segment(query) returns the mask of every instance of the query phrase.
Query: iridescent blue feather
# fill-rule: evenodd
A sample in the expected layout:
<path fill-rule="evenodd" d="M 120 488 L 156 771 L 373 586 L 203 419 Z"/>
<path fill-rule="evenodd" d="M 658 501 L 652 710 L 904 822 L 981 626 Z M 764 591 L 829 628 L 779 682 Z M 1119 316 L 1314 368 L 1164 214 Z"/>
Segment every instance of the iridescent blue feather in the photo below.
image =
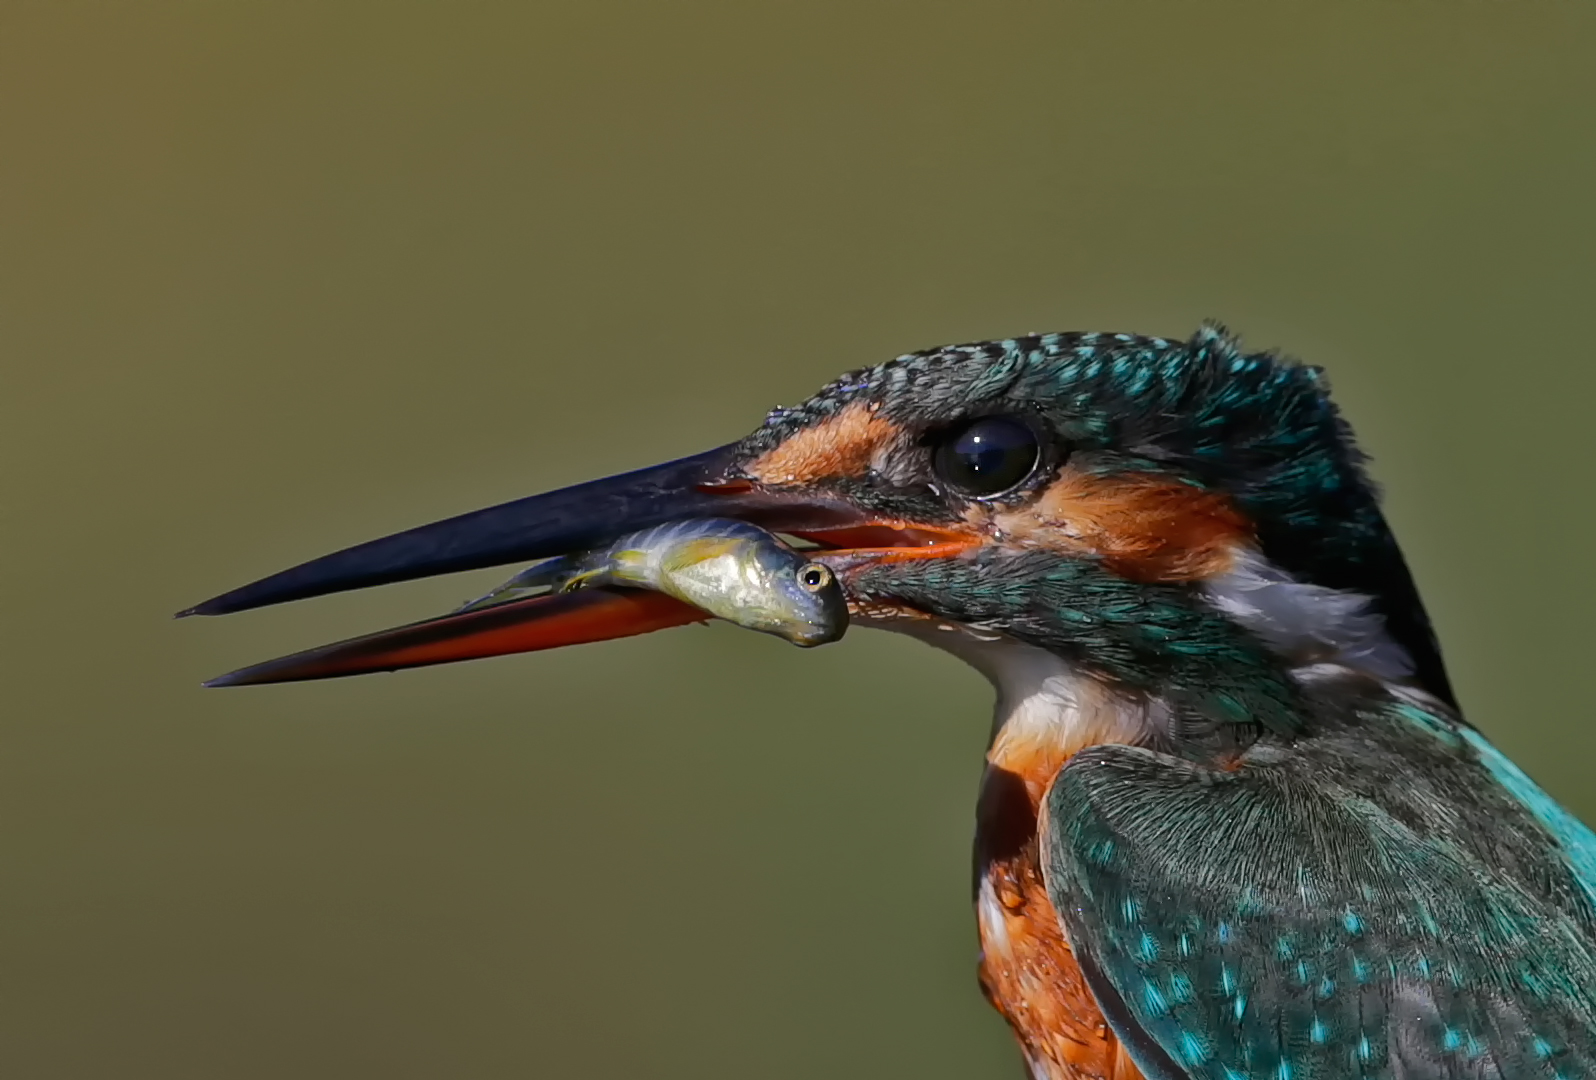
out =
<path fill-rule="evenodd" d="M 1150 1078 L 1161 1080 L 1328 1080 L 1350 1076 L 1399 1080 L 1574 1080 L 1596 1076 L 1596 920 L 1590 874 L 1596 838 L 1473 732 L 1438 705 L 1422 708 L 1362 683 L 1327 705 L 1314 734 L 1285 743 L 1266 735 L 1234 769 L 1214 769 L 1138 747 L 1100 747 L 1081 753 L 1062 770 L 1049 794 L 1044 863 L 1050 894 L 1104 1013 Z"/>

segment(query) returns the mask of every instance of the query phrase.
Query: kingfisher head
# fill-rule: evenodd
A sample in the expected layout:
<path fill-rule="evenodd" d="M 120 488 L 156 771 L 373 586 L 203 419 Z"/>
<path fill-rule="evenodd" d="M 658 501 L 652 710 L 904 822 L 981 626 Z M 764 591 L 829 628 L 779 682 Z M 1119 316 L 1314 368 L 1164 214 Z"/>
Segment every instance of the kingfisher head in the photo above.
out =
<path fill-rule="evenodd" d="M 1407 684 L 1450 702 L 1451 694 L 1432 631 L 1350 432 L 1318 368 L 1244 350 L 1218 326 L 1207 326 L 1186 341 L 1123 334 L 1054 333 L 926 350 L 844 375 L 798 406 L 777 408 L 746 438 L 700 455 L 451 518 L 324 556 L 209 600 L 185 613 L 218 614 L 352 588 L 568 553 L 676 518 L 738 517 L 814 545 L 844 585 L 854 622 L 914 634 L 963 656 L 993 678 L 1010 709 L 1068 694 L 1078 717 L 1095 696 L 1117 701 L 1104 724 L 1140 724 L 1139 738 L 1221 739 L 1229 724 L 1290 730 L 1297 721 L 1296 696 L 1319 675 L 1332 672 Z M 534 600 L 437 619 L 256 666 L 227 679 L 231 683 L 325 677 L 616 637 L 695 620 L 700 614 L 664 596 L 621 592 Z"/>

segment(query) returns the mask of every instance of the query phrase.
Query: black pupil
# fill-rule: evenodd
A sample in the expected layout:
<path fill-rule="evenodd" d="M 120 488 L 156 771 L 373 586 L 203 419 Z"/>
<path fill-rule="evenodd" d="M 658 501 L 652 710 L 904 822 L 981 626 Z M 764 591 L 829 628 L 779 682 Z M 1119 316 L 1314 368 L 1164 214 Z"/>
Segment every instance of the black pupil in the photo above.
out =
<path fill-rule="evenodd" d="M 805 570 L 804 579 L 805 583 L 811 586 L 818 586 L 821 582 L 821 576 L 819 571 L 814 569 Z"/>
<path fill-rule="evenodd" d="M 1027 425 L 1005 418 L 989 418 L 975 421 L 940 444 L 935 452 L 934 467 L 939 476 L 951 486 L 968 494 L 979 496 L 993 495 L 1013 487 L 1028 477 L 1036 463 L 1039 451 L 1036 435 Z"/>

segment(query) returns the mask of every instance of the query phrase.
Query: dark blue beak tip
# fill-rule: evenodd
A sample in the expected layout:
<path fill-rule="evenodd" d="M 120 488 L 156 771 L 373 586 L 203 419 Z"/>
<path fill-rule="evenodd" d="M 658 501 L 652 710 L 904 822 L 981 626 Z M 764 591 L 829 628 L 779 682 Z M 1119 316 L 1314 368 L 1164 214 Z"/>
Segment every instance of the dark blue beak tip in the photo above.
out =
<path fill-rule="evenodd" d="M 768 492 L 737 475 L 739 444 L 733 443 L 693 456 L 471 512 L 344 549 L 223 593 L 177 613 L 177 618 L 220 615 L 332 593 L 517 562 L 528 562 L 597 546 L 622 534 L 689 517 L 737 517 L 776 531 L 799 531 L 859 523 L 861 511 L 846 499 L 817 493 Z"/>
<path fill-rule="evenodd" d="M 252 680 L 248 678 L 253 668 L 246 667 L 219 675 L 203 681 L 201 687 L 207 689 L 229 687 L 249 684 Z"/>
<path fill-rule="evenodd" d="M 715 484 L 723 481 L 735 447 L 731 445 L 660 465 L 476 511 L 358 545 L 269 576 L 180 611 L 176 617 L 219 615 L 336 592 L 515 562 L 529 561 L 595 545 L 612 535 L 657 524 L 677 517 L 708 516 L 742 494 L 716 494 Z"/>

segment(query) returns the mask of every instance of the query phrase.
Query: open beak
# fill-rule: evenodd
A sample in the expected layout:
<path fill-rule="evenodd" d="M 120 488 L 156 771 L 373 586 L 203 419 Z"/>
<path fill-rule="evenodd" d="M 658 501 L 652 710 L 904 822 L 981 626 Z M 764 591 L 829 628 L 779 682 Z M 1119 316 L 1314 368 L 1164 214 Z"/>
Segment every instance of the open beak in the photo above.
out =
<path fill-rule="evenodd" d="M 844 498 L 813 491 L 767 490 L 737 475 L 735 443 L 687 458 L 514 501 L 435 522 L 326 555 L 229 591 L 179 613 L 183 616 L 224 614 L 337 592 L 510 563 L 528 562 L 601 546 L 617 536 L 676 520 L 697 517 L 733 517 L 814 542 L 850 559 L 899 557 L 960 543 L 959 537 L 875 519 Z M 450 614 L 264 662 L 209 681 L 209 687 L 318 679 L 420 666 L 618 638 L 706 620 L 705 612 L 659 593 L 601 588 L 535 598 Z"/>

